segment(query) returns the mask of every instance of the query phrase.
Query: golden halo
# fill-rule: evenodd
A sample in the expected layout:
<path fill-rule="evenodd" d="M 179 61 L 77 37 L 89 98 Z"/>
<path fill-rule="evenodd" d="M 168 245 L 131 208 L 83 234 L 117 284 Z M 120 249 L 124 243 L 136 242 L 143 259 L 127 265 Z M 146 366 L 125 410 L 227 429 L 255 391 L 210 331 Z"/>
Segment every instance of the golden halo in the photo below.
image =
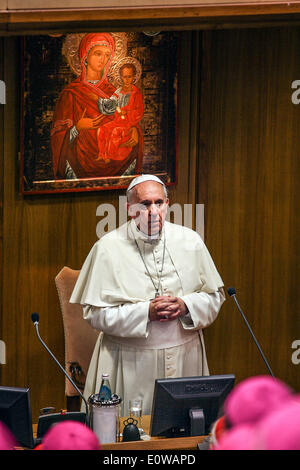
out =
<path fill-rule="evenodd" d="M 107 75 L 107 78 L 112 85 L 114 85 L 116 88 L 122 85 L 123 83 L 120 76 L 120 69 L 123 65 L 128 64 L 132 64 L 134 65 L 136 70 L 136 74 L 133 81 L 134 84 L 138 83 L 141 77 L 142 71 L 142 67 L 140 62 L 135 58 L 129 56 L 125 56 L 127 57 L 124 57 L 116 63 L 111 66 L 109 71 Z"/>
<path fill-rule="evenodd" d="M 80 43 L 83 38 L 87 33 L 75 33 L 73 34 L 67 34 L 64 40 L 62 48 L 62 53 L 65 57 L 73 73 L 77 76 L 81 76 L 81 65 L 79 55 L 79 49 Z M 115 51 L 113 59 L 110 66 L 110 70 L 114 65 L 114 64 L 127 54 L 127 37 L 126 33 L 120 32 L 122 33 L 109 33 L 113 38 L 115 42 Z"/>

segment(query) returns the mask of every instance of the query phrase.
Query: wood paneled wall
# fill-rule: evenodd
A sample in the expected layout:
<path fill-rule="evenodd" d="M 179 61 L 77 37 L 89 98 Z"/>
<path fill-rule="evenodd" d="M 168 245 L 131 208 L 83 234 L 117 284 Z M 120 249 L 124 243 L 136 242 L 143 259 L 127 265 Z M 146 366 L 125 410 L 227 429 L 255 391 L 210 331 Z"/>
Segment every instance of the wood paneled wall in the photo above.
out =
<path fill-rule="evenodd" d="M 291 81 L 300 78 L 300 29 L 284 28 L 183 33 L 183 41 L 180 70 L 180 93 L 178 185 L 170 190 L 171 203 L 205 203 L 205 234 L 206 242 L 227 287 L 234 284 L 241 304 L 275 374 L 299 390 L 300 386 L 299 371 L 291 361 L 291 343 L 299 334 L 299 298 L 298 293 L 299 251 L 297 245 L 299 230 L 297 209 L 298 195 L 296 183 L 299 173 L 300 109 L 291 102 Z M 64 377 L 38 341 L 31 320 L 31 313 L 36 310 L 40 315 L 40 334 L 60 361 L 64 363 L 64 341 L 62 321 L 54 280 L 55 275 L 65 265 L 79 269 L 96 238 L 96 210 L 99 204 L 111 201 L 117 208 L 119 193 L 115 191 L 47 196 L 24 197 L 19 194 L 18 180 L 20 59 L 18 38 L 4 38 L 2 42 L 3 54 L 0 64 L 4 69 L 7 88 L 7 103 L 2 109 L 0 150 L 1 206 L 1 311 L 0 336 L 7 344 L 7 364 L 0 366 L 0 384 L 31 387 L 34 420 L 45 405 L 64 409 Z M 207 349 L 211 373 L 235 372 L 237 379 L 267 371 L 232 300 L 228 299 L 215 323 L 205 333 Z"/>
<path fill-rule="evenodd" d="M 280 26 L 300 24 L 300 8 L 299 1 L 290 0 L 288 3 L 282 0 L 250 0 L 246 2 L 242 0 L 205 0 L 184 2 L 176 0 L 140 0 L 133 0 L 125 4 L 123 0 L 114 1 L 108 0 L 88 0 L 83 4 L 81 0 L 62 1 L 58 0 L 49 0 L 46 5 L 40 0 L 0 0 L 0 31 L 3 36 L 30 34 L 39 34 L 42 29 L 46 33 L 80 31 L 115 31 L 135 29 L 141 31 L 189 30 L 208 29 L 229 29 L 237 27 L 261 27 L 267 25 Z"/>
<path fill-rule="evenodd" d="M 300 76 L 300 29 L 285 29 L 276 29 L 208 32 L 203 34 L 203 57 L 201 105 L 201 144 L 204 160 L 199 154 L 200 174 L 200 185 L 206 189 L 205 199 L 207 218 L 206 228 L 207 242 L 221 271 L 226 286 L 235 285 L 238 298 L 258 339 L 275 375 L 285 380 L 299 390 L 300 384 L 299 366 L 292 364 L 292 341 L 300 336 L 299 268 L 299 146 L 300 108 L 291 102 L 291 83 Z M 211 368 L 215 372 L 235 372 L 239 379 L 258 373 L 268 373 L 266 368 L 240 314 L 235 307 L 233 299 L 228 299 L 218 320 L 206 333 Z"/>

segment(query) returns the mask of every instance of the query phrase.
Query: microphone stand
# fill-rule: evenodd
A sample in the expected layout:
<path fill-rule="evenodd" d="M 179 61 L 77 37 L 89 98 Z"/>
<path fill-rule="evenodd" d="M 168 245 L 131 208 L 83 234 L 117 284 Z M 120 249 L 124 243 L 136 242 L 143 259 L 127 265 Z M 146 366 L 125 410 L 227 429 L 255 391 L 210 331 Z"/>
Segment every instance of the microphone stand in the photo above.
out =
<path fill-rule="evenodd" d="M 264 355 L 258 342 L 255 337 L 249 324 L 236 298 L 236 293 L 234 288 L 230 287 L 227 291 L 230 296 L 233 297 L 234 300 L 238 309 L 241 314 L 244 321 L 259 351 L 264 361 L 266 366 L 268 369 L 271 376 L 274 377 L 274 375 Z"/>
<path fill-rule="evenodd" d="M 77 386 L 64 369 L 47 346 L 41 338 L 39 333 L 38 326 L 38 320 L 34 318 L 39 315 L 37 314 L 33 314 L 32 317 L 34 324 L 37 336 L 41 343 L 56 363 L 70 382 L 79 394 L 83 400 L 85 404 L 86 410 L 86 424 L 89 428 L 89 422 L 88 405 L 86 400 L 82 393 Z"/>

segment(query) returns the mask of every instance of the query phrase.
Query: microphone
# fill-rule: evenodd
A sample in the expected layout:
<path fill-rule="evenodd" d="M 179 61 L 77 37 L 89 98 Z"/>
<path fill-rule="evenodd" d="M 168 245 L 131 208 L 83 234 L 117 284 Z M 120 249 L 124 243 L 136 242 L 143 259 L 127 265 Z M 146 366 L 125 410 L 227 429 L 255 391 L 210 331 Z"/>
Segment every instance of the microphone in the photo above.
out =
<path fill-rule="evenodd" d="M 236 292 L 234 288 L 235 287 L 231 287 L 227 289 L 227 291 L 230 297 L 233 297 L 238 309 L 242 316 L 251 335 L 263 359 L 268 370 L 272 377 L 274 377 L 274 375 L 264 355 L 258 342 L 255 337 L 249 324 L 236 298 Z"/>
<path fill-rule="evenodd" d="M 39 314 L 37 313 L 32 313 L 31 318 L 36 330 L 37 336 L 40 341 L 44 347 L 59 367 L 70 382 L 79 394 L 83 401 L 84 401 L 86 409 L 86 425 L 89 426 L 88 404 L 85 398 L 82 393 L 74 382 L 63 367 L 61 365 L 47 346 L 41 338 L 39 332 L 38 328 L 39 320 Z"/>

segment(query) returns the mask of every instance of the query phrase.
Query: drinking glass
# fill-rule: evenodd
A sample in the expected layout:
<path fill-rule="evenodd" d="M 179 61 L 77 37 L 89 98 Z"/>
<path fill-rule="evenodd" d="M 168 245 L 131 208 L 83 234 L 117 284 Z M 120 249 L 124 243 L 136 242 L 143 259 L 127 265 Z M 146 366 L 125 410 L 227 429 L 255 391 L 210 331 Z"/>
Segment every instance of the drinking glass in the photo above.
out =
<path fill-rule="evenodd" d="M 129 400 L 129 409 L 130 417 L 136 420 L 137 420 L 137 426 L 139 430 L 140 434 L 144 434 L 144 430 L 142 428 L 142 414 L 143 400 L 139 398 L 137 398 Z"/>

